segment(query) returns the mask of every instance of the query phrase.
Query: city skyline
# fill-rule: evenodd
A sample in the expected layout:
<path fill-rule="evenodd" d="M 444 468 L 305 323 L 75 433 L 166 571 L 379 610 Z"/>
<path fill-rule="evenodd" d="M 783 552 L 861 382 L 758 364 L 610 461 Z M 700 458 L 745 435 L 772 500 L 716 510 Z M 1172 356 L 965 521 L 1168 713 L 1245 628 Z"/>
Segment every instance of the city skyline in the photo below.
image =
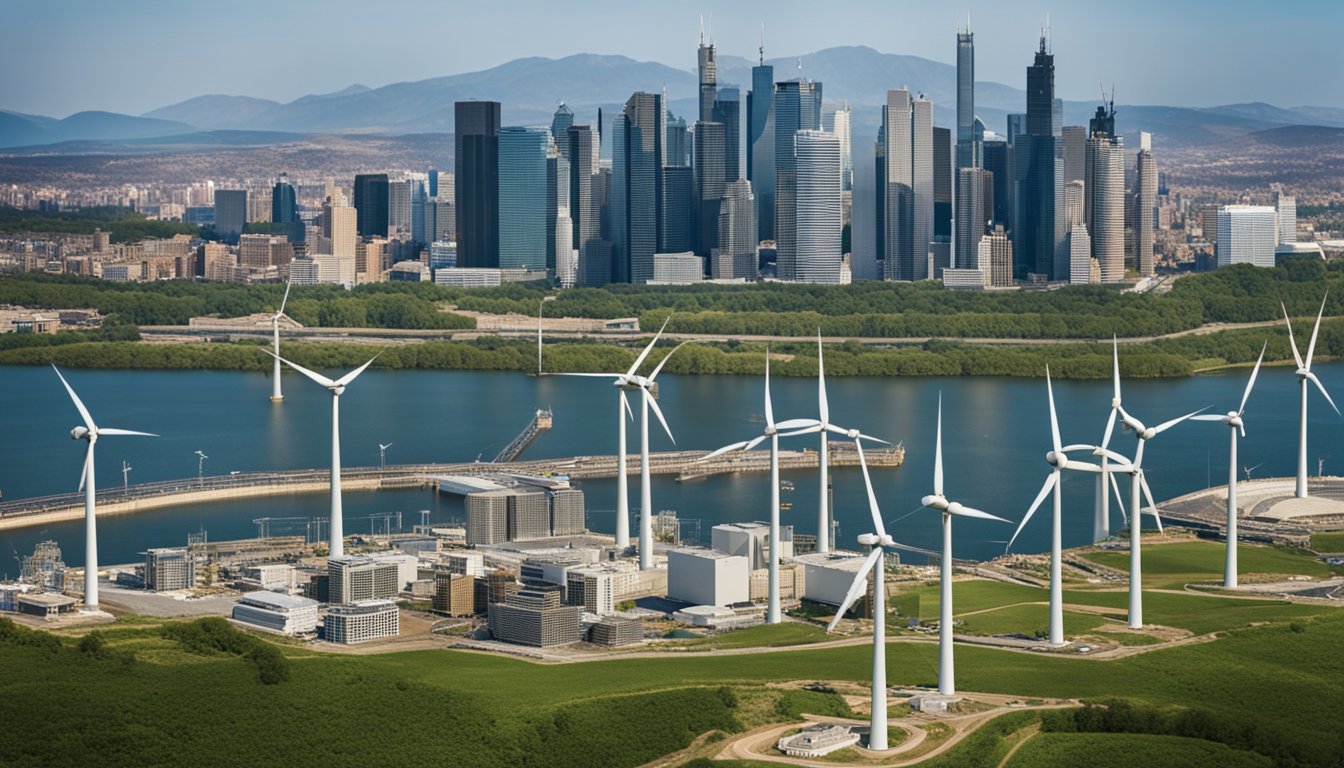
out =
<path fill-rule="evenodd" d="M 1278 61 L 1242 53 L 1344 17 L 1344 10 L 1320 1 L 1262 10 L 1242 7 L 1235 20 L 1211 13 L 1211 2 L 1190 3 L 1174 9 L 1143 1 L 1123 15 L 1041 8 L 1010 9 L 974 2 L 952 10 L 927 4 L 891 7 L 873 2 L 851 2 L 839 11 L 839 22 L 825 29 L 807 22 L 807 15 L 789 12 L 799 3 L 748 3 L 692 9 L 634 8 L 604 1 L 584 4 L 587 22 L 557 36 L 554 25 L 573 20 L 556 8 L 533 2 L 524 14 L 487 7 L 440 8 L 414 2 L 386 11 L 340 2 L 316 15 L 305 9 L 244 3 L 238 17 L 246 19 L 248 7 L 266 14 L 267 25 L 249 25 L 246 39 L 231 41 L 225 27 L 203 47 L 198 34 L 172 34 L 176 30 L 218 30 L 220 22 L 212 8 L 172 7 L 153 2 L 113 11 L 82 1 L 17 7 L 7 12 L 13 25 L 26 33 L 9 44 L 13 60 L 25 63 L 0 71 L 0 109 L 60 117 L 88 109 L 139 114 L 201 95 L 223 93 L 288 102 L 306 95 L 331 93 L 358 83 L 369 87 L 484 70 L 526 56 L 558 58 L 579 53 L 622 55 L 694 72 L 696 61 L 685 51 L 694 43 L 703 10 L 707 34 L 720 48 L 720 59 L 742 58 L 754 63 L 763 25 L 767 58 L 794 57 L 838 46 L 868 46 L 880 51 L 954 64 L 956 21 L 969 15 L 977 36 L 977 73 L 983 81 L 1016 85 L 1022 41 L 1034 39 L 1049 18 L 1053 51 L 1061 63 L 1058 91 L 1065 99 L 1090 99 L 1098 79 L 1117 80 L 1116 62 L 1124 62 L 1121 103 L 1196 106 L 1262 101 L 1285 107 L 1307 105 L 1344 107 L 1344 97 L 1321 92 L 1313 79 L 1294 74 L 1329 69 L 1329 50 L 1306 48 Z M 451 49 L 425 46 L 426 56 L 407 56 L 401 46 L 369 45 L 369 30 L 396 30 L 397 20 L 414 18 L 416 29 L 441 29 L 447 35 L 466 26 L 508 30 L 508 35 L 454 35 Z M 361 50 L 361 56 L 327 57 L 315 68 L 313 47 L 294 44 L 296 30 L 336 48 Z M 239 45 L 267 50 L 267 56 L 230 58 L 226 68 L 209 55 L 216 39 L 223 54 Z M 1160 54 L 1135 59 L 1130 42 L 1141 33 Z M 629 34 L 639 27 L 661 30 L 656 37 Z M 175 28 L 164 29 L 162 18 L 171 18 Z"/>

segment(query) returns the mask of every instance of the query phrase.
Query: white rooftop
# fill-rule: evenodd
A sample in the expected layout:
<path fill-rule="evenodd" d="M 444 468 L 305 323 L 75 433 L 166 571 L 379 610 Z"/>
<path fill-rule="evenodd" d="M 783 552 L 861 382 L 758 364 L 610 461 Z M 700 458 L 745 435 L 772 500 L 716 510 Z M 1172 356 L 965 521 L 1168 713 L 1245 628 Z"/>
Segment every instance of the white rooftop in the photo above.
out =
<path fill-rule="evenodd" d="M 244 594 L 238 601 L 238 603 L 276 610 L 290 610 L 308 607 L 314 607 L 318 605 L 317 601 L 304 597 L 269 591 L 257 591 Z"/>
<path fill-rule="evenodd" d="M 837 551 L 828 553 L 819 553 L 815 552 L 793 557 L 794 561 L 802 564 L 836 569 L 856 573 L 861 569 L 865 558 L 857 553 Z"/>

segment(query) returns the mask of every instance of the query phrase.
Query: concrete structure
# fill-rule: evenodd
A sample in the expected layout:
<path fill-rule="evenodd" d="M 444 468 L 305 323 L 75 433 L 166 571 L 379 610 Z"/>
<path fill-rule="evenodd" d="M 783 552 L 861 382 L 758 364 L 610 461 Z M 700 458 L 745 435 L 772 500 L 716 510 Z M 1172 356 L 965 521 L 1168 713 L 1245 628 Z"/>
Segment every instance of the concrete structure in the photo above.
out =
<path fill-rule="evenodd" d="M 719 209 L 717 248 L 711 257 L 711 274 L 714 279 L 739 279 L 754 280 L 758 275 L 755 209 L 755 200 L 750 183 L 744 180 L 736 180 L 727 184 Z"/>
<path fill-rule="evenodd" d="M 803 578 L 803 567 L 791 563 L 779 566 L 779 596 L 781 600 L 796 600 L 802 596 L 804 583 Z M 750 575 L 749 596 L 753 602 L 769 601 L 769 568 L 762 568 L 757 570 L 753 570 Z"/>
<path fill-rule="evenodd" d="M 1140 147 L 1135 163 L 1134 218 L 1135 266 L 1141 278 L 1154 276 L 1154 237 L 1156 200 L 1158 181 L 1157 164 L 1151 150 L 1151 133 L 1140 132 Z"/>
<path fill-rule="evenodd" d="M 733 629 L 762 624 L 762 617 L 760 613 L 739 612 L 731 608 L 721 606 L 695 605 L 673 612 L 672 620 L 693 626 L 721 630 Z"/>
<path fill-rule="evenodd" d="M 441 557 L 442 564 L 449 572 L 474 577 L 484 577 L 486 572 L 483 562 L 483 554 L 477 552 L 456 551 L 444 553 Z"/>
<path fill-rule="evenodd" d="M 510 493 L 507 500 L 507 519 L 506 532 L 508 541 L 525 541 L 550 537 L 550 502 L 545 492 Z"/>
<path fill-rule="evenodd" d="M 11 583 L 7 584 L 0 584 L 0 611 L 8 611 L 12 612 L 18 610 L 17 599 L 19 596 L 28 592 L 34 587 L 30 584 L 16 583 Z"/>
<path fill-rule="evenodd" d="M 1087 141 L 1084 188 L 1084 216 L 1092 245 L 1093 257 L 1099 262 L 1102 283 L 1115 283 L 1124 281 L 1124 148 L 1119 139 L 1095 132 Z"/>
<path fill-rule="evenodd" d="M 820 723 L 809 725 L 796 734 L 779 739 L 777 746 L 778 750 L 791 757 L 819 758 L 844 748 L 858 744 L 861 735 L 845 725 Z"/>
<path fill-rule="evenodd" d="M 332 606 L 328 611 L 324 624 L 324 639 L 329 642 L 341 644 L 354 644 L 391 637 L 399 637 L 399 612 L 395 603 L 390 600 L 367 600 L 348 604 Z"/>
<path fill-rule="evenodd" d="M 580 534 L 586 532 L 586 521 L 585 498 L 583 491 L 576 489 L 558 489 L 548 494 L 550 502 L 550 530 L 552 536 L 564 536 Z"/>
<path fill-rule="evenodd" d="M 677 285 L 683 285 L 696 283 L 704 280 L 704 260 L 691 251 L 682 253 L 661 253 L 653 255 L 653 273 L 651 282 L 658 284 Z"/>
<path fill-rule="evenodd" d="M 158 592 L 188 589 L 195 587 L 195 563 L 186 547 L 178 548 L 162 548 L 150 549 L 146 553 L 144 581 L 146 589 Z"/>
<path fill-rule="evenodd" d="M 594 644 L 605 647 L 615 647 L 633 645 L 641 643 L 643 639 L 643 622 L 638 619 L 608 616 L 593 624 L 589 632 L 589 641 Z"/>
<path fill-rule="evenodd" d="M 810 601 L 835 606 L 841 605 L 858 572 L 862 569 L 865 559 L 858 554 L 846 552 L 832 552 L 828 553 L 811 553 L 794 558 L 795 562 L 801 564 L 804 569 L 804 587 L 803 598 Z M 888 554 L 889 558 L 895 556 Z"/>
<path fill-rule="evenodd" d="M 472 545 L 493 544 L 502 543 L 508 540 L 508 513 L 510 493 L 506 491 L 487 491 L 487 492 L 467 494 L 465 501 L 467 520 L 467 544 Z"/>
<path fill-rule="evenodd" d="M 1012 287 L 1015 283 L 1013 271 L 1014 267 L 1013 244 L 1004 231 L 1002 225 L 996 225 L 993 232 L 982 237 L 980 243 L 980 264 L 987 264 L 990 274 L 989 285 L 993 287 Z"/>
<path fill-rule="evenodd" d="M 781 251 L 779 257 L 779 277 L 807 283 L 840 284 L 842 222 L 840 174 L 840 145 L 836 135 L 818 130 L 800 130 L 795 135 L 794 247 L 790 272 L 785 271 L 785 254 Z"/>
<path fill-rule="evenodd" d="M 247 594 L 240 598 L 233 608 L 232 616 L 234 620 L 267 630 L 289 635 L 298 635 L 316 632 L 318 620 L 318 602 L 308 598 L 267 591 L 255 591 Z"/>
<path fill-rule="evenodd" d="M 1068 243 L 1070 259 L 1069 283 L 1074 284 L 1087 284 L 1091 282 L 1092 258 L 1092 242 L 1086 226 L 1082 224 L 1075 224 L 1070 230 L 1068 237 Z"/>
<path fill-rule="evenodd" d="M 750 571 L 766 568 L 768 561 L 770 524 L 760 521 L 748 523 L 733 523 L 714 526 L 711 531 L 711 549 L 727 554 L 747 557 Z M 780 527 L 779 556 L 784 559 L 791 559 L 794 553 L 793 542 L 793 526 L 785 525 Z"/>
<path fill-rule="evenodd" d="M 432 606 L 434 611 L 451 616 L 470 616 L 475 612 L 474 597 L 474 578 L 469 576 L 442 569 L 435 572 Z"/>
<path fill-rule="evenodd" d="M 350 556 L 328 558 L 328 572 L 329 582 L 328 602 L 332 604 L 352 603 L 375 600 L 393 599 L 400 591 L 398 563 L 379 560 L 370 557 Z"/>
<path fill-rule="evenodd" d="M 52 592 L 18 594 L 14 599 L 18 613 L 44 618 L 53 618 L 61 614 L 74 612 L 77 602 L 75 598 Z"/>
<path fill-rule="evenodd" d="M 491 635 L 498 640 L 537 647 L 545 647 L 574 643 L 580 640 L 579 625 L 580 607 L 562 605 L 560 589 L 525 588 L 502 603 L 490 603 L 488 610 L 488 622 Z"/>
<path fill-rule="evenodd" d="M 1271 206 L 1229 205 L 1218 208 L 1216 219 L 1217 239 L 1215 250 L 1218 267 L 1244 263 L 1262 267 L 1273 267 L 1278 236 L 1278 212 Z"/>
<path fill-rule="evenodd" d="M 969 289 L 980 290 L 986 288 L 991 276 L 989 272 L 978 268 L 948 268 L 943 271 L 942 277 L 944 286 L 949 289 Z"/>
<path fill-rule="evenodd" d="M 270 563 L 243 567 L 243 580 L 255 584 L 257 589 L 286 591 L 293 588 L 296 584 L 295 566 L 285 563 Z"/>
<path fill-rule="evenodd" d="M 703 548 L 685 548 L 668 551 L 668 598 L 697 605 L 723 606 L 749 600 L 749 560 L 745 557 Z"/>

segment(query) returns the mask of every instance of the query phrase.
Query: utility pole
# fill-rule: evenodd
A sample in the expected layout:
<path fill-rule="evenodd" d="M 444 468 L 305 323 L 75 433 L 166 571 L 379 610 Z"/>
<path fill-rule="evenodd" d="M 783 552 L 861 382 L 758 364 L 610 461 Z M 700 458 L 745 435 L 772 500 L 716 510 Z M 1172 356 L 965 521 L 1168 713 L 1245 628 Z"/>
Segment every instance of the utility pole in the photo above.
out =
<path fill-rule="evenodd" d="M 122 469 L 123 477 L 123 489 L 125 493 L 128 493 L 128 473 L 133 469 L 124 459 L 122 463 L 123 465 Z"/>

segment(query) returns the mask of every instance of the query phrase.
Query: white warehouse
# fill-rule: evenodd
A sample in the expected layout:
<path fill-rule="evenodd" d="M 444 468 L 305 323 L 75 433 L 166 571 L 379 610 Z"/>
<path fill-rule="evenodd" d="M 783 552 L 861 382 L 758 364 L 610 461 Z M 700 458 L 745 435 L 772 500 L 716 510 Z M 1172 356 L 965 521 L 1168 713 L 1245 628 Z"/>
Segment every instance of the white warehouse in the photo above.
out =
<path fill-rule="evenodd" d="M 244 594 L 233 607 L 232 616 L 234 620 L 267 630 L 289 635 L 297 635 L 315 632 L 318 621 L 318 602 L 304 597 L 268 591 L 257 591 Z"/>
<path fill-rule="evenodd" d="M 749 560 L 745 557 L 702 548 L 684 548 L 668 551 L 668 598 L 697 605 L 723 606 L 749 601 Z"/>

